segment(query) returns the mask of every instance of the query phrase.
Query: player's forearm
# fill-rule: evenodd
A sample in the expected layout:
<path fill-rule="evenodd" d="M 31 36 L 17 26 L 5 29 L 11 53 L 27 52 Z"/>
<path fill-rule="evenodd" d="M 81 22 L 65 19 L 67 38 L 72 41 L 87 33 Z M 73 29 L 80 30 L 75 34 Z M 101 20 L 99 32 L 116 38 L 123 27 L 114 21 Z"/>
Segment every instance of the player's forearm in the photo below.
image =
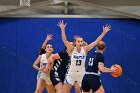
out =
<path fill-rule="evenodd" d="M 49 70 L 50 72 L 53 66 L 53 64 L 51 64 L 49 68 Z"/>
<path fill-rule="evenodd" d="M 49 68 L 50 67 L 52 63 L 48 61 L 47 66 L 46 64 L 46 68 Z"/>
<path fill-rule="evenodd" d="M 36 65 L 34 63 L 32 67 L 37 70 L 39 70 L 39 67 Z"/>
<path fill-rule="evenodd" d="M 102 34 L 93 42 L 89 45 L 87 47 L 89 48 L 85 48 L 88 50 L 86 51 L 89 51 L 99 43 L 105 35 L 106 33 L 107 32 L 102 32 Z"/>
<path fill-rule="evenodd" d="M 48 41 L 50 40 L 45 40 L 42 45 L 42 48 L 45 49 L 47 44 L 48 44 Z"/>
<path fill-rule="evenodd" d="M 49 73 L 47 72 L 50 71 L 52 67 L 51 68 L 52 63 L 48 61 L 48 62 L 44 70 L 45 73 Z"/>
<path fill-rule="evenodd" d="M 110 68 L 102 67 L 98 69 L 101 71 L 104 72 L 113 72 Z"/>
<path fill-rule="evenodd" d="M 107 33 L 103 31 L 101 35 L 96 39 L 94 43 L 95 43 L 96 46 L 99 42 L 100 41 L 101 41 L 106 34 Z"/>
<path fill-rule="evenodd" d="M 66 36 L 65 31 L 64 29 L 61 29 L 62 37 L 62 39 L 65 45 L 66 45 L 67 40 Z"/>
<path fill-rule="evenodd" d="M 49 68 L 54 61 L 54 60 L 53 56 L 50 56 L 47 63 L 46 68 Z"/>

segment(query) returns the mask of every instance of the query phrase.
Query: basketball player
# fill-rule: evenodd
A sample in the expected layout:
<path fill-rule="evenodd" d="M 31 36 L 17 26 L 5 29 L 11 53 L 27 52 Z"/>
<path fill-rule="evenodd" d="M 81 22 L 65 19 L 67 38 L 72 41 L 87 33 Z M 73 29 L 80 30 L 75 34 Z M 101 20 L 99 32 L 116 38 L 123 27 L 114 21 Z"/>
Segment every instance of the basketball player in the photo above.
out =
<path fill-rule="evenodd" d="M 45 70 L 43 71 L 47 73 L 51 64 L 54 63 L 53 67 L 51 71 L 50 77 L 52 81 L 52 82 L 55 87 L 57 93 L 64 93 L 62 92 L 66 90 L 63 90 L 63 85 L 66 73 L 70 65 L 70 59 L 68 55 L 68 53 L 65 47 L 65 50 L 52 55 L 49 59 L 48 62 L 48 63 Z M 79 93 L 80 89 L 78 83 L 76 82 L 74 83 L 75 93 Z M 72 44 L 73 46 L 73 42 L 69 42 Z M 86 41 L 84 44 L 86 45 Z"/>
<path fill-rule="evenodd" d="M 51 44 L 48 44 L 46 43 L 53 38 L 52 37 L 51 35 L 48 35 L 45 41 L 45 44 L 47 44 L 46 46 L 45 52 L 47 53 L 40 55 L 39 56 L 35 61 L 33 65 L 33 67 L 37 70 L 38 70 L 37 80 L 37 84 L 36 88 L 35 93 L 42 93 L 44 89 L 45 86 L 48 92 L 49 93 L 55 93 L 55 91 L 54 86 L 53 86 L 51 81 L 50 78 L 50 73 L 46 74 L 42 72 L 44 70 L 47 63 L 48 59 L 52 54 L 53 48 Z M 40 67 L 36 66 L 40 63 Z"/>
<path fill-rule="evenodd" d="M 89 51 L 95 46 L 98 44 L 98 43 L 104 36 L 110 29 L 111 27 L 110 25 L 106 25 L 105 28 L 103 25 L 103 31 L 101 35 L 95 40 L 97 41 L 95 41 L 90 44 L 86 46 L 83 46 L 83 41 L 84 41 L 82 37 L 78 36 L 74 38 L 74 42 L 75 46 L 71 45 L 67 40 L 65 33 L 65 28 L 67 24 L 64 24 L 63 20 L 61 21 L 59 21 L 57 25 L 59 26 L 61 30 L 63 43 L 64 43 L 67 48 L 69 56 L 71 57 L 71 64 L 67 75 L 66 76 L 65 80 L 64 89 L 65 90 L 64 93 L 68 93 L 70 90 L 72 86 L 75 82 L 75 81 L 78 82 L 80 88 L 81 84 L 82 81 L 83 77 L 83 76 L 85 72 L 85 66 L 86 56 Z"/>
<path fill-rule="evenodd" d="M 104 65 L 104 59 L 105 59 L 103 55 L 103 53 L 105 49 L 105 43 L 102 41 L 101 41 L 97 44 L 96 49 L 96 51 L 95 51 L 93 56 L 89 58 L 89 62 L 88 66 L 86 70 L 86 72 L 82 81 L 82 88 L 83 92 L 81 93 L 89 93 L 89 92 L 91 88 L 93 92 L 96 93 L 105 93 L 104 90 L 104 89 L 101 83 L 100 79 L 100 75 L 101 73 L 99 72 L 115 72 L 116 70 L 116 68 L 115 67 L 111 68 L 106 68 Z"/>

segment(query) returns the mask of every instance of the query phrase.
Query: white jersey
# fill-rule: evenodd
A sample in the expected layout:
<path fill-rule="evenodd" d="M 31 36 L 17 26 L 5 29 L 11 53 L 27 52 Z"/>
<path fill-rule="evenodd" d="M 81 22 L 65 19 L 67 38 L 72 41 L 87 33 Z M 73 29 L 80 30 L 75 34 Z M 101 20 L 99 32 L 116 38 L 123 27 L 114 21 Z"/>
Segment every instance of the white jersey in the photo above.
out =
<path fill-rule="evenodd" d="M 47 62 L 46 54 L 42 54 L 42 56 L 40 62 L 40 67 L 46 66 Z"/>
<path fill-rule="evenodd" d="M 85 67 L 86 55 L 84 49 L 84 47 L 82 47 L 80 52 L 78 52 L 76 47 L 75 47 L 71 55 L 70 54 L 71 60 L 71 64 L 69 70 L 69 72 L 76 71 L 82 72 L 80 71 L 84 72 L 85 71 Z"/>
<path fill-rule="evenodd" d="M 52 84 L 50 78 L 50 73 L 48 73 L 46 74 L 40 71 L 38 73 L 37 79 L 41 78 L 45 80 L 47 84 Z M 42 54 L 42 56 L 40 62 L 40 67 L 46 67 L 48 61 L 46 57 L 46 54 Z"/>

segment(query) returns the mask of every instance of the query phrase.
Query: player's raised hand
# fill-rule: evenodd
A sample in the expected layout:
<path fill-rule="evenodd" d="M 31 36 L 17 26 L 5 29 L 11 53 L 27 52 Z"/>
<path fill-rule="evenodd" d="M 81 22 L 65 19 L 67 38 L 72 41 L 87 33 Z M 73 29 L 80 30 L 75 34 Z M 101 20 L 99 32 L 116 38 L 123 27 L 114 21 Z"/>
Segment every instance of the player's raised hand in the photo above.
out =
<path fill-rule="evenodd" d="M 46 41 L 52 40 L 53 35 L 52 34 L 48 34 L 46 38 Z"/>
<path fill-rule="evenodd" d="M 106 26 L 103 26 L 103 32 L 107 33 L 107 32 L 111 30 L 111 26 L 107 24 Z"/>
<path fill-rule="evenodd" d="M 67 24 L 66 22 L 65 25 L 63 20 L 60 20 L 57 25 L 58 26 L 59 26 L 61 30 L 65 30 L 65 28 Z"/>

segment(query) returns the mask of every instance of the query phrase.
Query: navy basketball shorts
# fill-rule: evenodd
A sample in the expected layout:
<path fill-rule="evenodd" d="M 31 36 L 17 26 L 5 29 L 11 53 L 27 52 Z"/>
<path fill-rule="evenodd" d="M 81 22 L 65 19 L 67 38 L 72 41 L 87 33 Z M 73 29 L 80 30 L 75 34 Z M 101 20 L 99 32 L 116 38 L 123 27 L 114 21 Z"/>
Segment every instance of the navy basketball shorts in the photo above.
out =
<path fill-rule="evenodd" d="M 65 78 L 65 74 L 67 73 L 63 72 L 60 72 L 62 73 L 58 72 L 52 70 L 50 73 L 50 78 L 52 82 L 52 83 L 55 87 L 59 82 L 62 82 L 63 83 Z"/>
<path fill-rule="evenodd" d="M 90 90 L 91 88 L 93 92 L 95 92 L 99 89 L 101 85 L 100 76 L 95 75 L 91 74 L 85 74 L 82 81 L 82 90 L 85 92 L 89 92 Z"/>

